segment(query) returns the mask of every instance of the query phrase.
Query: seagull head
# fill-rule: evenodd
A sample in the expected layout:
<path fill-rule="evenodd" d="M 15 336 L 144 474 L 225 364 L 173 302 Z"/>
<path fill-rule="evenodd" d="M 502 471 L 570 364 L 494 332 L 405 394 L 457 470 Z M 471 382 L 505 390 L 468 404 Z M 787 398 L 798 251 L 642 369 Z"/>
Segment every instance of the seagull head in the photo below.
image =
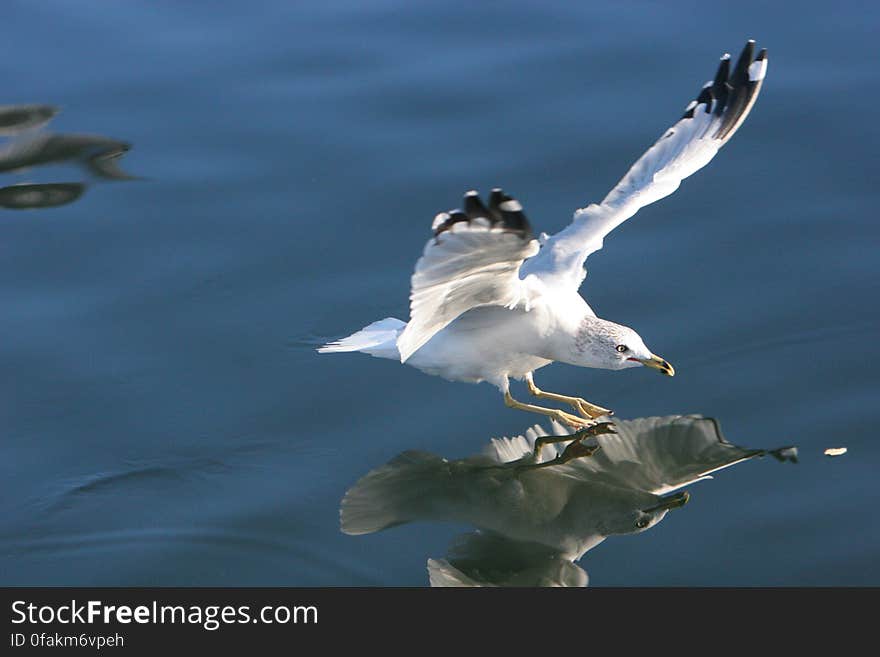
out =
<path fill-rule="evenodd" d="M 578 354 L 578 364 L 589 367 L 618 370 L 641 365 L 654 369 L 667 376 L 674 376 L 675 370 L 666 360 L 654 354 L 645 344 L 642 338 L 631 328 L 595 317 L 589 317 L 581 324 L 575 339 L 575 347 Z"/>
<path fill-rule="evenodd" d="M 657 503 L 638 510 L 635 520 L 635 531 L 626 533 L 639 533 L 655 525 L 665 517 L 668 511 L 685 506 L 691 497 L 687 491 L 681 491 L 681 492 L 658 498 Z"/>
<path fill-rule="evenodd" d="M 631 500 L 626 511 L 611 514 L 601 522 L 600 531 L 604 536 L 642 533 L 664 519 L 669 511 L 684 506 L 689 500 L 690 496 L 687 490 L 662 497 L 651 494 L 643 493 L 638 494 L 640 504 L 634 504 L 635 500 Z"/>

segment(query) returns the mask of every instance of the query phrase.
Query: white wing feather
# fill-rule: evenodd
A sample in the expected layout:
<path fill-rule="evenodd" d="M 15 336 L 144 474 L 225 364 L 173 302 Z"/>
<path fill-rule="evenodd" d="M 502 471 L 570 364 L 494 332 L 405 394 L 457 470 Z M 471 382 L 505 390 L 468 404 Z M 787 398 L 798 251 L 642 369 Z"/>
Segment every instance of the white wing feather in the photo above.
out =
<path fill-rule="evenodd" d="M 442 212 L 435 221 L 436 236 L 428 242 L 414 272 L 411 283 L 411 318 L 397 342 L 401 363 L 405 361 L 433 336 L 466 311 L 481 306 L 503 306 L 512 308 L 522 303 L 528 305 L 528 284 L 519 278 L 519 269 L 524 260 L 538 252 L 539 246 L 527 224 L 512 226 L 504 215 L 466 217 L 460 212 L 457 217 Z M 511 199 L 510 204 L 525 223 L 518 203 Z M 477 197 L 473 191 L 465 199 Z M 491 211 L 480 203 L 487 215 Z"/>
<path fill-rule="evenodd" d="M 724 56 L 714 81 L 708 82 L 699 95 L 688 107 L 683 117 L 664 134 L 631 168 L 600 204 L 592 204 L 575 212 L 572 224 L 546 241 L 539 254 L 525 263 L 521 275 L 535 274 L 547 285 L 578 289 L 585 275 L 583 265 L 588 255 L 602 248 L 604 237 L 643 207 L 673 193 L 684 179 L 706 165 L 730 138 L 747 116 L 760 90 L 767 66 L 766 50 L 762 50 L 753 61 L 754 42 L 749 40 L 730 76 L 729 54 Z"/>
<path fill-rule="evenodd" d="M 599 435 L 595 440 L 601 447 L 592 457 L 576 459 L 551 469 L 558 475 L 628 489 L 662 495 L 708 477 L 712 473 L 748 459 L 782 451 L 750 449 L 730 443 L 723 437 L 717 420 L 698 415 L 674 416 L 614 421 L 616 433 Z M 495 462 L 506 463 L 521 460 L 530 460 L 537 438 L 546 435 L 562 436 L 572 434 L 570 430 L 554 422 L 549 433 L 537 424 L 523 435 L 512 438 L 492 439 L 483 452 Z M 542 462 L 550 461 L 564 451 L 567 443 L 545 445 L 542 451 Z"/>
<path fill-rule="evenodd" d="M 602 434 L 596 439 L 602 448 L 589 458 L 575 460 L 560 466 L 562 474 L 568 469 L 569 474 L 582 479 L 663 495 L 706 478 L 712 473 L 745 460 L 771 453 L 765 450 L 745 448 L 728 442 L 723 436 L 716 420 L 697 415 L 654 417 L 615 422 L 616 434 Z"/>

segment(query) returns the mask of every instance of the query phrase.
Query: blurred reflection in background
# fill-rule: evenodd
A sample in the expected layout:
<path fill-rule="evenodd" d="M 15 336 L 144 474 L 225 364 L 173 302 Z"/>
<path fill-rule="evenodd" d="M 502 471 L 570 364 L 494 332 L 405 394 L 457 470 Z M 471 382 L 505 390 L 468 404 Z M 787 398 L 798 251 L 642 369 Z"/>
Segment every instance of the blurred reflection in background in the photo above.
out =
<path fill-rule="evenodd" d="M 341 508 L 341 529 L 349 535 L 366 534 L 416 520 L 465 522 L 478 529 L 454 540 L 445 559 L 427 560 L 431 586 L 587 586 L 588 574 L 574 562 L 610 535 L 639 534 L 660 522 L 670 510 L 684 506 L 690 494 L 679 489 L 708 477 L 713 472 L 744 461 L 769 454 L 781 461 L 797 461 L 797 450 L 793 446 L 769 450 L 743 448 L 724 440 L 716 420 L 695 415 L 643 418 L 613 423 L 617 432 L 588 438 L 582 446 L 593 455 L 558 464 L 550 462 L 561 457 L 565 446 L 558 443 L 544 446 L 537 461 L 533 454 L 535 441 L 548 435 L 538 426 L 515 438 L 493 439 L 481 455 L 450 461 L 426 452 L 408 451 L 364 476 L 344 495 Z M 553 436 L 569 435 L 569 431 L 554 423 Z"/>
<path fill-rule="evenodd" d="M 129 143 L 97 135 L 51 133 L 43 129 L 59 111 L 51 105 L 0 105 L 0 137 L 4 138 L 0 146 L 0 173 L 20 173 L 51 164 L 70 163 L 77 165 L 89 178 L 103 180 L 130 180 L 135 178 L 120 169 L 119 160 L 131 147 Z M 29 182 L 0 187 L 0 206 L 9 209 L 47 208 L 65 205 L 80 198 L 88 186 L 83 182 Z"/>

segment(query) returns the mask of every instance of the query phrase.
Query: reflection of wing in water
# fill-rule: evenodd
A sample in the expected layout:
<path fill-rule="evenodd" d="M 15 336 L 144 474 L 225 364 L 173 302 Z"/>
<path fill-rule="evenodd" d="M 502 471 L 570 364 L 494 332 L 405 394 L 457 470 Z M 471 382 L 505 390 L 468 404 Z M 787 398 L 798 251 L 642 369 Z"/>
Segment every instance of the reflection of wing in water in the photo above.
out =
<path fill-rule="evenodd" d="M 614 423 L 617 433 L 599 435 L 592 440 L 602 447 L 592 458 L 579 459 L 559 466 L 559 473 L 641 490 L 661 495 L 708 477 L 711 473 L 750 458 L 768 453 L 764 450 L 748 449 L 730 443 L 722 435 L 717 420 L 697 415 L 653 417 Z M 514 460 L 531 454 L 536 436 L 545 435 L 540 426 L 536 426 L 523 436 L 512 439 L 494 439 L 487 453 L 502 462 Z M 559 452 L 549 445 L 541 452 L 544 461 L 556 456 Z M 566 435 L 571 431 L 554 422 L 553 435 Z M 783 450 L 770 450 L 777 456 Z"/>
<path fill-rule="evenodd" d="M 16 209 L 54 207 L 70 203 L 81 197 L 87 186 L 81 183 L 44 183 L 42 184 L 19 184 L 0 188 L 0 207 Z"/>
<path fill-rule="evenodd" d="M 50 105 L 40 104 L 23 105 L 12 105 L 0 106 L 0 135 L 11 135 L 39 128 L 48 123 L 58 113 L 58 108 Z"/>
<path fill-rule="evenodd" d="M 130 180 L 135 179 L 120 168 L 120 159 L 132 146 L 126 142 L 98 135 L 76 134 L 54 134 L 41 129 L 54 117 L 58 109 L 49 105 L 0 105 L 0 136 L 10 136 L 0 148 L 0 173 L 28 171 L 38 167 L 60 163 L 70 162 L 80 166 L 94 178 L 105 180 Z M 47 208 L 69 204 L 80 198 L 86 189 L 85 182 L 40 182 L 31 180 L 27 182 L 0 187 L 0 207 L 10 209 Z"/>
<path fill-rule="evenodd" d="M 586 575 L 571 563 L 610 535 L 640 533 L 663 519 L 668 511 L 687 502 L 687 493 L 665 494 L 705 477 L 708 473 L 768 452 L 741 448 L 724 440 L 715 421 L 699 416 L 674 416 L 615 422 L 618 433 L 597 437 L 601 448 L 594 456 L 562 465 L 528 470 L 517 466 L 532 464 L 531 448 L 542 431 L 539 426 L 518 438 L 494 440 L 485 455 L 451 461 L 423 452 L 407 452 L 363 477 L 346 493 L 341 506 L 341 528 L 347 534 L 365 534 L 414 520 L 462 521 L 484 530 L 460 543 L 447 560 L 433 560 L 430 569 L 432 581 L 467 585 L 521 581 L 557 583 L 586 581 Z M 557 454 L 552 445 L 544 450 L 549 459 Z M 493 546 L 499 563 L 493 563 Z"/>

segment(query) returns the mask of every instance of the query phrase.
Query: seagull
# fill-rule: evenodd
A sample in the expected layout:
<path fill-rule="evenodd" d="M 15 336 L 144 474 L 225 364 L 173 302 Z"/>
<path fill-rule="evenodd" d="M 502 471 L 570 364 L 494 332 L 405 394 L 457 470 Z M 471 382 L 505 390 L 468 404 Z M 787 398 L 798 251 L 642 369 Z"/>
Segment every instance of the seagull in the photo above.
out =
<path fill-rule="evenodd" d="M 726 441 L 716 420 L 700 415 L 674 415 L 618 421 L 615 432 L 601 432 L 588 440 L 597 451 L 594 457 L 559 462 L 565 451 L 555 446 L 561 437 L 574 438 L 562 425 L 551 421 L 550 434 L 537 424 L 518 437 L 491 439 L 481 454 L 451 461 L 423 451 L 407 451 L 365 475 L 346 492 L 340 506 L 340 530 L 349 535 L 368 534 L 405 523 L 421 521 L 467 523 L 478 530 L 455 541 L 446 559 L 430 559 L 428 565 L 432 585 L 551 585 L 584 586 L 587 576 L 574 562 L 609 536 L 642 533 L 662 521 L 669 511 L 683 507 L 691 497 L 686 488 L 720 470 L 767 454 L 782 462 L 796 461 L 796 448 L 751 449 Z M 535 453 L 541 442 L 547 443 L 538 457 Z"/>
<path fill-rule="evenodd" d="M 744 122 L 759 93 L 768 66 L 766 48 L 754 56 L 755 42 L 749 39 L 733 67 L 729 53 L 723 56 L 714 79 L 707 82 L 679 119 L 637 161 L 602 201 L 576 210 L 570 225 L 555 235 L 536 239 L 521 204 L 498 187 L 492 190 L 486 205 L 475 190 L 464 194 L 463 208 L 437 214 L 432 224 L 433 232 L 411 278 L 410 322 L 389 318 L 377 321 L 354 334 L 318 348 L 320 353 L 359 352 L 395 360 L 453 381 L 489 382 L 501 390 L 506 406 L 543 415 L 576 429 L 585 429 L 612 411 L 577 397 L 544 391 L 535 384 L 534 371 L 557 361 L 582 367 L 618 370 L 642 365 L 673 377 L 674 367 L 651 351 L 635 330 L 597 316 L 578 291 L 586 275 L 584 265 L 588 256 L 602 248 L 604 237 L 643 207 L 673 193 L 684 179 L 706 165 Z M 525 381 L 532 396 L 570 406 L 574 413 L 516 400 L 510 394 L 510 379 Z"/>

